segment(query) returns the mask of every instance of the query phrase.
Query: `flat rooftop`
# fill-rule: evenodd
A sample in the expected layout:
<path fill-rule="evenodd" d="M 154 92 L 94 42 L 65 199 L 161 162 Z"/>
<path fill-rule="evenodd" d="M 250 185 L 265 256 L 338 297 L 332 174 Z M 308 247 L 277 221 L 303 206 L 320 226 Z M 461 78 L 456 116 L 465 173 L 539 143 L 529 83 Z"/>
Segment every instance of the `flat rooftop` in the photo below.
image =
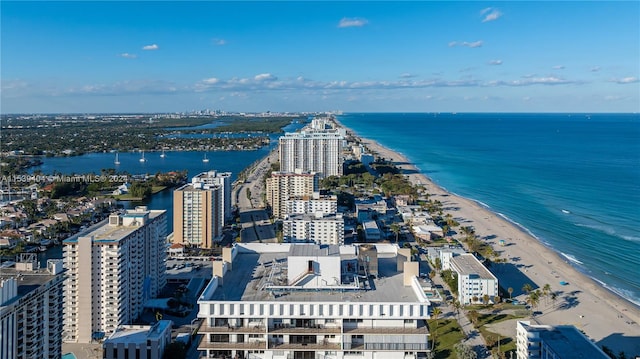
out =
<path fill-rule="evenodd" d="M 108 220 L 103 222 L 102 222 L 91 231 L 82 234 L 82 237 L 89 237 L 93 236 L 94 238 L 93 242 L 112 242 L 119 241 L 142 227 L 141 226 L 127 225 L 110 225 Z M 123 218 L 142 217 L 148 213 L 150 223 L 153 220 L 166 212 L 163 210 L 150 210 L 147 212 L 130 212 L 122 215 Z M 63 243 L 77 243 L 79 236 L 74 236 L 74 237 L 64 240 Z"/>
<path fill-rule="evenodd" d="M 119 327 L 105 342 L 129 343 L 146 344 L 147 339 L 157 339 L 161 337 L 162 333 L 164 333 L 166 329 L 171 327 L 173 321 L 167 320 L 161 320 L 152 326 L 146 325 L 128 325 Z"/>
<path fill-rule="evenodd" d="M 532 326 L 524 324 L 532 332 L 538 332 L 545 345 L 549 347 L 555 352 L 562 355 L 563 359 L 601 359 L 609 358 L 574 326 Z"/>
<path fill-rule="evenodd" d="M 485 279 L 496 279 L 496 277 L 491 273 L 481 264 L 477 258 L 471 254 L 466 253 L 455 256 L 451 258 L 452 263 L 454 263 L 456 267 L 460 269 L 462 275 L 477 274 L 480 278 Z"/>
<path fill-rule="evenodd" d="M 30 292 L 45 284 L 55 278 L 57 276 L 50 274 L 44 267 L 35 271 L 23 271 L 12 268 L 2 268 L 0 271 L 0 281 L 11 278 L 15 278 L 17 283 L 17 296 L 7 303 L 8 304 L 26 295 Z"/>
<path fill-rule="evenodd" d="M 290 290 L 273 292 L 263 287 L 271 280 L 275 285 L 287 285 L 287 252 L 257 253 L 239 253 L 234 260 L 233 269 L 225 275 L 223 286 L 219 286 L 209 297 L 203 299 L 209 301 L 296 301 L 343 302 L 347 301 L 370 302 L 416 302 L 418 299 L 411 286 L 404 286 L 403 273 L 396 270 L 396 255 L 389 253 L 378 253 L 378 278 L 360 279 L 360 289 L 348 290 L 333 288 Z M 341 257 L 355 258 L 355 255 L 343 255 Z"/>

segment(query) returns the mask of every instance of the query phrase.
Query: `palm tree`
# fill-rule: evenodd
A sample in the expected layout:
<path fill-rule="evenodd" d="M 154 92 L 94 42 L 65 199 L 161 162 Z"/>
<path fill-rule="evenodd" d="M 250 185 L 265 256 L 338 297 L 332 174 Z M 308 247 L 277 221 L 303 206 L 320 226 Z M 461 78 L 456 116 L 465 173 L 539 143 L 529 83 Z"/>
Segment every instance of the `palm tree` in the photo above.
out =
<path fill-rule="evenodd" d="M 548 283 L 544 285 L 542 291 L 543 289 L 543 295 L 545 298 L 545 303 L 547 303 L 549 294 L 552 292 L 550 284 L 549 285 Z"/>
<path fill-rule="evenodd" d="M 397 244 L 398 242 L 398 238 L 400 231 L 400 226 L 396 223 L 394 223 L 390 225 L 390 230 L 395 234 L 396 242 Z"/>
<path fill-rule="evenodd" d="M 487 305 L 490 299 L 490 298 L 488 294 L 484 294 L 482 298 L 483 304 Z"/>
<path fill-rule="evenodd" d="M 439 307 L 434 307 L 436 308 L 433 308 L 431 316 L 432 318 L 435 322 L 433 334 L 432 343 L 432 351 L 436 350 L 435 349 L 436 336 L 437 334 L 438 320 L 439 315 L 443 313 L 442 312 Z"/>
<path fill-rule="evenodd" d="M 532 288 L 531 284 L 527 283 L 522 287 L 523 292 L 525 292 L 527 294 L 533 290 L 533 286 Z"/>
<path fill-rule="evenodd" d="M 460 302 L 456 299 L 454 299 L 453 302 L 453 306 L 456 311 L 456 313 L 459 321 L 459 314 L 461 306 Z"/>
<path fill-rule="evenodd" d="M 507 290 L 509 294 L 510 298 L 511 300 L 512 298 L 512 294 L 514 290 L 512 287 L 509 287 Z"/>

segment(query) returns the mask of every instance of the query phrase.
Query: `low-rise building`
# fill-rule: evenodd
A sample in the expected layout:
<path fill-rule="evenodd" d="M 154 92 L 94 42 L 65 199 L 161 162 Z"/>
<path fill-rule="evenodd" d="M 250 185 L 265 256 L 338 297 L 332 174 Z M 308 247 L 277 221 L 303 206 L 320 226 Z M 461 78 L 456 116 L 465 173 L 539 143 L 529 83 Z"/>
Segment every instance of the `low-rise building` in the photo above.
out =
<path fill-rule="evenodd" d="M 575 358 L 606 359 L 610 358 L 603 351 L 573 325 L 559 325 L 557 326 L 532 324 L 528 321 L 518 321 L 516 331 L 516 347 L 517 359 L 571 359 Z"/>
<path fill-rule="evenodd" d="M 382 240 L 382 233 L 378 226 L 376 221 L 372 220 L 362 222 L 362 228 L 364 233 L 364 237 L 365 241 L 370 242 L 374 242 Z"/>
<path fill-rule="evenodd" d="M 288 215 L 283 221 L 283 238 L 285 242 L 313 242 L 319 244 L 340 244 L 344 243 L 344 219 L 342 213 L 328 214 L 323 214 L 321 211 L 314 214 L 300 214 Z"/>
<path fill-rule="evenodd" d="M 472 254 L 465 253 L 460 255 L 453 256 L 450 261 L 451 269 L 457 273 L 458 277 L 458 299 L 461 304 L 465 305 L 482 302 L 487 295 L 488 302 L 495 303 L 495 298 L 499 296 L 498 283 L 498 279 Z"/>
<path fill-rule="evenodd" d="M 103 359 L 122 359 L 129 358 L 152 359 L 163 359 L 165 349 L 171 342 L 171 335 L 172 321 L 168 320 L 160 320 L 152 326 L 150 325 L 124 325 L 117 328 L 103 344 Z"/>
<path fill-rule="evenodd" d="M 314 213 L 333 214 L 338 212 L 337 200 L 337 196 L 320 196 L 319 192 L 314 192 L 312 196 L 296 197 L 291 197 L 285 201 L 285 215 L 298 214 L 310 214 Z"/>

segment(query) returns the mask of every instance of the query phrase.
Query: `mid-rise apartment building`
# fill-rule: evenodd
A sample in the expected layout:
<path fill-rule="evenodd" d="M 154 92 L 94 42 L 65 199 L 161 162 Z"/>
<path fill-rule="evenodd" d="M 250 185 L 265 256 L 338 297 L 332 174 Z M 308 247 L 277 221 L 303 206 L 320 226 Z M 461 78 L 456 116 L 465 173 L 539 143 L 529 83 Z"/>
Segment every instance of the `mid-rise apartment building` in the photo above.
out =
<path fill-rule="evenodd" d="M 155 298 L 166 284 L 167 222 L 166 210 L 149 210 L 145 207 L 137 207 L 133 210 L 128 210 L 123 214 L 114 213 L 105 221 L 85 232 L 63 241 L 64 249 L 64 264 L 67 276 L 64 287 L 65 303 L 64 326 L 64 342 L 88 343 L 95 339 L 107 337 L 123 324 L 130 324 L 142 314 L 145 302 L 151 298 Z"/>
<path fill-rule="evenodd" d="M 48 260 L 46 269 L 40 269 L 36 254 L 24 254 L 16 264 L 14 268 L 0 268 L 0 358 L 7 359 L 19 358 L 34 359 L 57 359 L 61 357 L 63 314 L 63 269 L 62 260 Z"/>
<path fill-rule="evenodd" d="M 321 197 L 318 192 L 314 192 L 312 197 L 307 196 L 303 197 L 291 198 L 285 201 L 285 215 L 298 214 L 313 214 L 318 213 L 329 214 L 338 213 L 337 196 L 327 196 Z"/>
<path fill-rule="evenodd" d="M 297 214 L 287 215 L 283 221 L 283 238 L 285 242 L 311 242 L 319 244 L 344 244 L 344 219 L 341 213 L 325 214 L 318 212 L 314 214 Z"/>
<path fill-rule="evenodd" d="M 457 273 L 458 277 L 458 299 L 461 304 L 465 305 L 483 302 L 486 295 L 489 303 L 493 303 L 496 296 L 499 296 L 498 285 L 498 280 L 473 254 L 467 253 L 452 256 L 449 260 L 451 269 Z"/>
<path fill-rule="evenodd" d="M 336 131 L 304 131 L 293 133 L 287 133 L 279 138 L 279 152 L 280 170 L 286 172 L 294 172 L 295 170 L 317 172 L 321 178 L 332 176 L 339 176 L 343 174 L 343 146 L 344 136 Z"/>
<path fill-rule="evenodd" d="M 286 201 L 293 198 L 308 198 L 313 196 L 314 192 L 318 192 L 318 175 L 315 173 L 296 171 L 298 172 L 283 172 L 273 172 L 270 177 L 266 179 L 266 200 L 271 207 L 273 216 L 277 218 L 283 218 L 286 213 Z"/>
<path fill-rule="evenodd" d="M 559 325 L 557 326 L 532 324 L 528 321 L 518 321 L 516 331 L 516 349 L 517 359 L 571 359 L 576 358 L 605 359 L 609 358 L 598 346 L 582 333 L 574 325 Z"/>
<path fill-rule="evenodd" d="M 211 171 L 203 172 L 197 175 L 192 178 L 192 184 L 201 183 L 208 186 L 216 185 L 221 186 L 223 196 L 222 217 L 227 224 L 233 217 L 231 204 L 232 202 L 231 197 L 232 185 L 231 180 L 232 172 L 220 172 L 213 170 Z"/>
<path fill-rule="evenodd" d="M 181 186 L 174 191 L 173 243 L 177 243 L 202 248 L 212 248 L 215 242 L 219 242 L 222 238 L 224 223 L 224 187 L 218 184 L 211 184 L 204 182 L 194 182 Z"/>
<path fill-rule="evenodd" d="M 198 317 L 205 319 L 198 332 L 203 335 L 197 349 L 206 352 L 207 358 L 276 359 L 340 359 L 355 358 L 372 359 L 376 358 L 395 359 L 426 358 L 429 347 L 429 333 L 426 322 L 429 317 L 429 302 L 418 280 L 419 263 L 409 261 L 410 251 L 390 245 L 382 245 L 375 251 L 368 244 L 361 255 L 359 246 L 329 246 L 294 244 L 237 244 L 231 248 L 224 248 L 222 261 L 214 263 L 214 276 L 198 300 L 199 308 Z"/>

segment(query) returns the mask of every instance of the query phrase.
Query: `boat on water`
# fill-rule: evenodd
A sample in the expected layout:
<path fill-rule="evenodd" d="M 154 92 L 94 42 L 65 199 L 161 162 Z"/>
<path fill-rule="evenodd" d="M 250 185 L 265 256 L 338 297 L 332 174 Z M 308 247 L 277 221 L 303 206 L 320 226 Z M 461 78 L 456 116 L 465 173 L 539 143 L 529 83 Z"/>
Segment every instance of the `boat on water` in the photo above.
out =
<path fill-rule="evenodd" d="M 202 161 L 204 163 L 208 163 L 209 161 L 209 160 L 206 155 L 206 154 L 205 152 L 204 157 Z"/>
<path fill-rule="evenodd" d="M 116 165 L 120 165 L 120 163 L 118 153 L 116 153 L 115 156 L 114 164 Z"/>
<path fill-rule="evenodd" d="M 161 155 L 160 156 L 161 158 L 165 158 L 166 156 L 165 151 L 163 148 Z"/>
<path fill-rule="evenodd" d="M 140 159 L 138 160 L 143 163 L 144 162 L 146 162 L 146 160 L 144 156 L 144 151 L 142 151 L 142 154 Z"/>

